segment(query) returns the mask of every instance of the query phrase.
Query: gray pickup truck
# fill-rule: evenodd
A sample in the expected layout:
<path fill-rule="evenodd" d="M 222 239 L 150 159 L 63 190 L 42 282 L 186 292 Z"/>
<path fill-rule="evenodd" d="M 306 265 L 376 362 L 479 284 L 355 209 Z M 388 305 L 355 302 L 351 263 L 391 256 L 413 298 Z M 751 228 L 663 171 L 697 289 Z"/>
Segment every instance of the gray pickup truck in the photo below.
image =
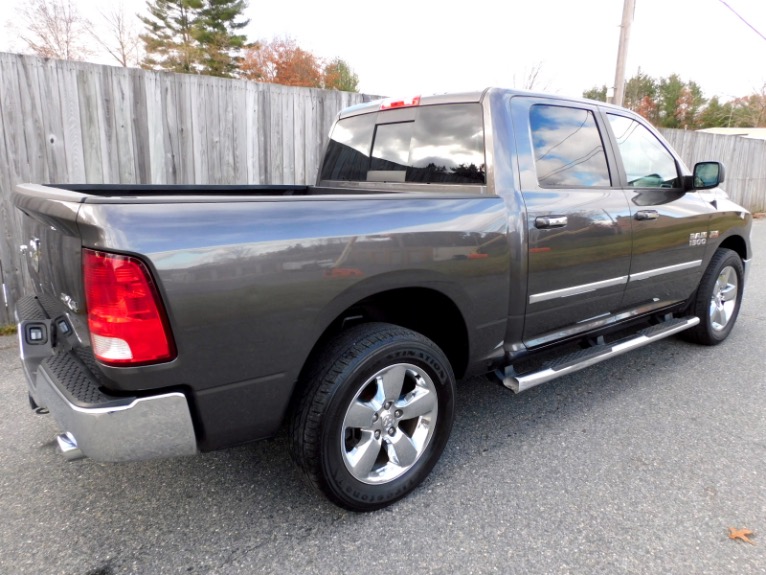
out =
<path fill-rule="evenodd" d="M 69 459 L 84 456 L 109 461 L 188 455 L 268 437 L 287 426 L 292 456 L 309 481 L 334 502 L 351 510 L 376 510 L 406 495 L 428 475 L 445 447 L 453 422 L 456 380 L 489 372 L 515 393 L 676 333 L 707 346 L 723 342 L 736 322 L 750 259 L 751 215 L 719 189 L 725 170 L 719 162 L 702 162 L 690 170 L 652 127 L 630 111 L 596 102 L 497 89 L 479 92 L 367 103 L 342 111 L 334 123 L 316 186 L 18 185 L 13 199 L 22 216 L 30 292 L 16 304 L 22 358 L 33 408 L 51 413 L 60 425 L 59 448 Z"/>

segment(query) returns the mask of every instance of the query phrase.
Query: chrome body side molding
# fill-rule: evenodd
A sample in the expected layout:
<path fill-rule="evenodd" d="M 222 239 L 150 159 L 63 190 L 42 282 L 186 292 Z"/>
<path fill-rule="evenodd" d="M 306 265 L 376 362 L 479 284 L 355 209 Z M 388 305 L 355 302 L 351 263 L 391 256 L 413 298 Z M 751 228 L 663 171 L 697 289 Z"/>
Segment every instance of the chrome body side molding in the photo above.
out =
<path fill-rule="evenodd" d="M 579 285 L 553 291 L 534 294 L 529 296 L 529 303 L 532 304 L 559 298 L 564 298 L 591 292 L 600 289 L 619 285 L 634 281 L 640 281 L 661 275 L 695 268 L 702 265 L 702 260 L 694 260 L 678 264 L 652 269 L 637 273 L 592 283 Z"/>
<path fill-rule="evenodd" d="M 559 298 L 569 297 L 598 290 L 604 288 L 628 283 L 628 275 L 592 283 L 579 285 L 553 291 L 536 294 L 529 296 L 529 303 L 532 304 Z"/>
<path fill-rule="evenodd" d="M 698 267 L 702 265 L 702 260 L 694 260 L 688 262 L 645 271 L 630 275 L 630 281 L 640 281 L 661 275 Z"/>

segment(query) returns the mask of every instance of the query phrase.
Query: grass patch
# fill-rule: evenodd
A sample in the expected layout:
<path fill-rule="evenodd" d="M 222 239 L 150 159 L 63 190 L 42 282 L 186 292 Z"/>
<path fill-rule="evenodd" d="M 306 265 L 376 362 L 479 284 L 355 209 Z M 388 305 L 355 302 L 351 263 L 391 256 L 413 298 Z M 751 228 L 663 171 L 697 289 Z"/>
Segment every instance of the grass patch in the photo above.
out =
<path fill-rule="evenodd" d="M 4 336 L 13 335 L 17 333 L 17 326 L 13 324 L 9 324 L 5 325 L 0 325 L 0 336 Z"/>

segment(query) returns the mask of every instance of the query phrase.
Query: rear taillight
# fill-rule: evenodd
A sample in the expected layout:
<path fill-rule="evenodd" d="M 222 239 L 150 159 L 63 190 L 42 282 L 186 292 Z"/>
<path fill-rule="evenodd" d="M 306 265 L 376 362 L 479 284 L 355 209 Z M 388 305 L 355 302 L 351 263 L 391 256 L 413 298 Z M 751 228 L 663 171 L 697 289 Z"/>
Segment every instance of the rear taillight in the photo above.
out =
<path fill-rule="evenodd" d="M 106 364 L 116 366 L 131 366 L 168 361 L 174 358 L 176 354 L 165 313 L 155 285 L 145 264 L 137 258 L 83 249 L 83 265 L 85 292 L 88 312 L 88 321 L 93 351 L 97 359 Z"/>

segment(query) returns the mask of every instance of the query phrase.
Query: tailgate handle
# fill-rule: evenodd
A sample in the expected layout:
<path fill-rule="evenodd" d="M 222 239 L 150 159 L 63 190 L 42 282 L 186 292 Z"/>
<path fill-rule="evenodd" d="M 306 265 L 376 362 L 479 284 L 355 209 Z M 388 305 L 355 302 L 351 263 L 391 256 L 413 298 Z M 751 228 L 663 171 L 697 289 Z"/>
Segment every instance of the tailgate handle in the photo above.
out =
<path fill-rule="evenodd" d="M 659 218 L 659 213 L 655 210 L 644 210 L 636 212 L 635 217 L 636 220 L 655 220 Z"/>
<path fill-rule="evenodd" d="M 568 221 L 566 216 L 546 216 L 542 217 L 537 217 L 535 220 L 535 227 L 538 229 L 546 229 L 564 227 L 567 225 Z"/>

